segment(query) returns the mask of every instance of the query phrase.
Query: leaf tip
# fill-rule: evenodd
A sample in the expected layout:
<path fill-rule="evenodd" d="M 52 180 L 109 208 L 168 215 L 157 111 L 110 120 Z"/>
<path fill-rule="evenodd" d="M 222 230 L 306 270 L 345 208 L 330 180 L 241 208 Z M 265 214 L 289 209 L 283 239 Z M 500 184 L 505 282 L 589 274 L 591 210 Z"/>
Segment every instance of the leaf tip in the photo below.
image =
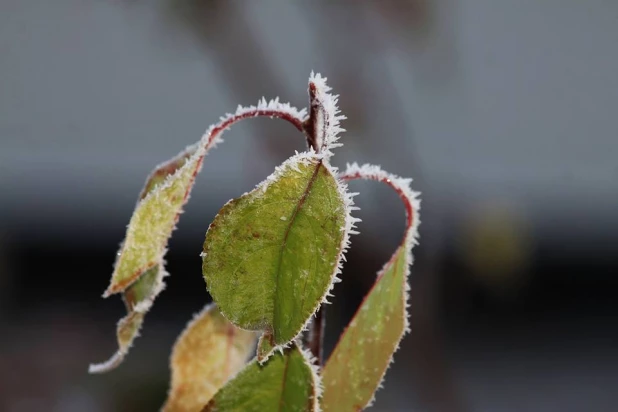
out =
<path fill-rule="evenodd" d="M 100 374 L 108 372 L 116 368 L 123 362 L 126 352 L 122 350 L 118 350 L 111 358 L 104 362 L 94 364 L 90 364 L 88 368 L 88 374 Z"/>

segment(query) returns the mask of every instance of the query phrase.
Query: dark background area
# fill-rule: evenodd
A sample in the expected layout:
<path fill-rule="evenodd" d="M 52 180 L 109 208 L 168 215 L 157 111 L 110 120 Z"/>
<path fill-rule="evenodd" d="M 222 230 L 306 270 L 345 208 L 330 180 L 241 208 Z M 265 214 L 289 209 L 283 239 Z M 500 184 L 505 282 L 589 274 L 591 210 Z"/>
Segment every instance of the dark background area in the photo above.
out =
<path fill-rule="evenodd" d="M 115 351 L 115 323 L 125 312 L 119 297 L 102 300 L 118 246 L 146 176 L 153 167 L 198 139 L 208 125 L 240 104 L 253 104 L 263 95 L 306 107 L 306 80 L 311 69 L 323 73 L 339 97 L 347 131 L 332 163 L 340 167 L 351 161 L 379 163 L 388 171 L 415 178 L 414 188 L 422 192 L 421 237 L 411 275 L 411 333 L 404 340 L 372 410 L 383 411 L 614 411 L 618 402 L 618 278 L 618 126 L 618 5 L 613 2 L 440 0 L 278 2 L 274 1 L 140 0 L 4 0 L 0 2 L 0 411 L 154 411 L 163 403 L 169 378 L 168 359 L 171 345 L 188 320 L 210 300 L 201 274 L 199 254 L 207 226 L 224 202 L 251 189 L 304 143 L 302 136 L 284 122 L 256 119 L 240 124 L 225 135 L 225 143 L 210 153 L 169 247 L 167 287 L 147 317 L 142 333 L 122 367 L 106 375 L 88 376 L 87 364 L 104 360 Z M 361 222 L 328 314 L 326 349 L 330 348 L 402 236 L 404 212 L 396 195 L 374 183 L 353 183 Z"/>

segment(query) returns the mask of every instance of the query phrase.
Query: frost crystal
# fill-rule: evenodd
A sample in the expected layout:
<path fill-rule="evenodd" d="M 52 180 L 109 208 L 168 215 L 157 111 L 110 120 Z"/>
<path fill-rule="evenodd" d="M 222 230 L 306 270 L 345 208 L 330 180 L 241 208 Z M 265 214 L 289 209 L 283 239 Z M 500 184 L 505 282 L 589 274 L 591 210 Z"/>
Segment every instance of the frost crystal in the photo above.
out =
<path fill-rule="evenodd" d="M 387 172 L 383 170 L 377 165 L 368 164 L 358 165 L 357 163 L 347 164 L 346 171 L 338 176 L 339 178 L 347 180 L 360 179 L 379 181 L 387 184 L 393 188 L 399 195 L 406 205 L 406 210 L 408 223 L 404 237 L 404 243 L 411 249 L 412 246 L 417 244 L 418 234 L 418 227 L 420 223 L 418 212 L 420 208 L 419 192 L 414 191 L 411 187 L 412 179 L 408 178 L 404 178 Z"/>
<path fill-rule="evenodd" d="M 340 121 L 345 119 L 346 117 L 340 114 L 340 111 L 337 105 L 339 96 L 330 94 L 331 89 L 326 83 L 327 78 L 323 77 L 318 73 L 315 74 L 312 72 L 309 79 L 309 86 L 311 110 L 314 116 L 314 134 L 316 139 L 315 146 L 326 153 L 328 157 L 333 156 L 330 150 L 342 146 L 342 144 L 338 143 L 340 133 L 346 131 L 340 125 Z"/>
<path fill-rule="evenodd" d="M 318 412 L 322 411 L 319 402 L 323 392 L 323 386 L 322 381 L 320 376 L 320 372 L 317 360 L 309 350 L 305 348 L 303 348 L 300 342 L 296 341 L 297 346 L 300 350 L 303 357 L 310 368 L 314 384 L 315 391 L 312 397 L 314 411 Z"/>

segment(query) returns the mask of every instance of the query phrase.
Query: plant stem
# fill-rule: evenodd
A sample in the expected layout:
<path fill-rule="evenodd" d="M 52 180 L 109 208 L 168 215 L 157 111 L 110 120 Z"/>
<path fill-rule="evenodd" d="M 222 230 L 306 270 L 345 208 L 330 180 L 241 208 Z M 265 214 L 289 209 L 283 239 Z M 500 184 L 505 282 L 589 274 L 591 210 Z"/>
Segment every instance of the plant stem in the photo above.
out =
<path fill-rule="evenodd" d="M 306 137 L 308 146 L 314 149 L 316 153 L 320 153 L 321 145 L 317 133 L 319 129 L 317 122 L 319 117 L 320 105 L 316 98 L 316 86 L 311 81 L 309 84 L 309 98 L 310 102 L 309 113 L 309 117 L 303 123 L 303 130 Z M 323 366 L 323 341 L 324 329 L 326 321 L 325 309 L 321 306 L 316 313 L 314 318 L 310 325 L 310 329 L 307 335 L 308 346 L 318 366 Z"/>
<path fill-rule="evenodd" d="M 323 364 L 323 344 L 324 330 L 326 321 L 324 308 L 320 306 L 320 309 L 316 313 L 314 318 L 311 324 L 311 328 L 309 332 L 309 340 L 308 345 L 310 350 L 316 361 L 317 365 L 322 366 Z"/>
<path fill-rule="evenodd" d="M 321 146 L 318 140 L 317 132 L 319 128 L 317 124 L 320 108 L 320 104 L 316 98 L 316 93 L 317 93 L 315 84 L 309 82 L 309 99 L 310 103 L 309 110 L 309 116 L 303 123 L 303 130 L 306 137 L 308 146 L 314 149 L 315 153 L 319 153 Z"/>

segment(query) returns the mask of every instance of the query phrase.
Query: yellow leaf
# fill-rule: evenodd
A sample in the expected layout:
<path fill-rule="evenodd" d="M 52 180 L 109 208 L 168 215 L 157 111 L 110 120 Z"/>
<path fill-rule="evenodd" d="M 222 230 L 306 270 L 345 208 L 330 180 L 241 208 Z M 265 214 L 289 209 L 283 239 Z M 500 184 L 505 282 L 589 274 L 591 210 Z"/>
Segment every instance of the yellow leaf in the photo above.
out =
<path fill-rule="evenodd" d="M 257 337 L 256 333 L 239 329 L 234 326 L 223 317 L 216 306 L 213 304 L 206 307 L 187 327 L 178 339 L 174 347 L 171 358 L 171 367 L 172 373 L 171 388 L 163 411 L 172 412 L 199 411 L 229 379 L 244 367 L 248 358 L 253 351 Z"/>

